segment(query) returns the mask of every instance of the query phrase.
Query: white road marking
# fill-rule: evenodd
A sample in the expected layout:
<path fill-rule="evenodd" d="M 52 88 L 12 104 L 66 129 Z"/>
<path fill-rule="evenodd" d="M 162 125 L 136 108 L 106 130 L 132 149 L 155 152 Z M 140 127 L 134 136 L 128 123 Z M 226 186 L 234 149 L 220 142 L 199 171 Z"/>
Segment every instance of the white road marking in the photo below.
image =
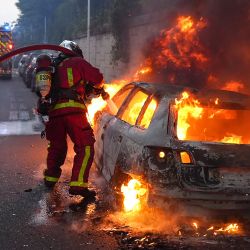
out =
<path fill-rule="evenodd" d="M 37 121 L 33 120 L 31 121 L 14 121 L 4 122 L 0 122 L 0 136 L 13 135 L 27 135 L 40 134 L 40 131 L 34 131 L 33 127 L 36 125 Z"/>
<path fill-rule="evenodd" d="M 10 121 L 17 120 L 18 120 L 18 111 L 14 110 L 16 111 L 10 111 L 9 114 L 9 119 Z"/>
<path fill-rule="evenodd" d="M 28 111 L 19 111 L 19 120 L 30 120 L 30 116 Z"/>

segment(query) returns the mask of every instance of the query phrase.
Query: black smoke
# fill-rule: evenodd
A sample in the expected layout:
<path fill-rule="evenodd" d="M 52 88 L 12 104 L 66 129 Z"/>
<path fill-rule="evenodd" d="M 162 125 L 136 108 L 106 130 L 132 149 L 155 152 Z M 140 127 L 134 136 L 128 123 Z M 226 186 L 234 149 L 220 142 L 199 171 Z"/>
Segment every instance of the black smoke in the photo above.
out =
<path fill-rule="evenodd" d="M 167 29 L 171 29 L 171 25 L 174 25 L 175 20 L 182 15 L 191 15 L 194 19 L 198 20 L 202 17 L 207 23 L 207 27 L 201 30 L 199 34 L 199 39 L 205 54 L 209 59 L 205 67 L 201 66 L 196 60 L 191 61 L 191 67 L 185 68 L 178 68 L 174 63 L 170 63 L 165 67 L 160 67 L 155 63 L 154 54 L 160 49 L 155 41 L 160 38 L 160 34 L 158 38 L 152 38 L 150 45 L 145 47 L 144 52 L 146 58 L 152 58 L 153 74 L 149 75 L 146 80 L 150 81 L 165 82 L 169 82 L 182 85 L 187 85 L 200 88 L 207 87 L 219 88 L 228 81 L 238 81 L 243 83 L 250 88 L 250 0 L 176 0 L 174 1 L 167 1 L 166 4 L 172 3 L 171 11 L 168 14 L 169 18 L 168 22 L 171 24 Z M 171 44 L 168 47 L 175 49 L 175 45 Z"/>

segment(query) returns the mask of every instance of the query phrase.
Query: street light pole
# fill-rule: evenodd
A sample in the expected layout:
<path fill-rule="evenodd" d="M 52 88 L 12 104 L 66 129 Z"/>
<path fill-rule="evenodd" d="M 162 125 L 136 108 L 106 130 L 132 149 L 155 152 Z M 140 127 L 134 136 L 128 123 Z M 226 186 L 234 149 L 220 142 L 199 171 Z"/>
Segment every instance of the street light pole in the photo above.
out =
<path fill-rule="evenodd" d="M 87 45 L 88 57 L 88 61 L 90 61 L 90 0 L 88 0 L 87 13 Z"/>
<path fill-rule="evenodd" d="M 44 43 L 47 43 L 47 19 L 45 15 L 44 20 Z"/>

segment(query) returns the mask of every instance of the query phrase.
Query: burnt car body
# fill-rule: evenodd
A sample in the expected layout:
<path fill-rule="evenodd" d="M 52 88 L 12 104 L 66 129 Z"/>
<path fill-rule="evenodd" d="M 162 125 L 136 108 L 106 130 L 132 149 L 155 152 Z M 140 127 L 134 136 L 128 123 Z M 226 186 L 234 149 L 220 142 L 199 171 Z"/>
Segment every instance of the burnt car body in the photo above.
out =
<path fill-rule="evenodd" d="M 95 163 L 109 183 L 125 175 L 141 178 L 149 184 L 151 194 L 155 197 L 159 197 L 168 202 L 211 211 L 241 212 L 250 209 L 250 152 L 250 144 L 239 144 L 216 142 L 205 140 L 179 140 L 177 134 L 177 115 L 174 106 L 176 100 L 187 87 L 160 84 L 138 83 L 131 83 L 122 88 L 112 99 L 117 108 L 117 113 L 112 113 L 107 106 L 96 118 L 95 133 L 96 137 L 95 150 Z M 250 110 L 250 97 L 242 94 L 228 91 L 214 90 L 199 91 L 195 89 L 188 89 L 189 92 L 193 93 L 206 104 L 218 97 L 222 100 L 219 109 L 239 110 L 244 112 Z M 137 107 L 136 118 L 128 120 L 124 115 L 136 106 L 136 99 L 141 92 L 145 97 L 145 101 Z M 147 111 L 154 100 L 155 110 Z M 144 116 L 148 111 L 150 119 L 145 121 Z M 189 160 L 184 160 L 187 155 Z M 242 125 L 239 120 L 239 127 Z"/>

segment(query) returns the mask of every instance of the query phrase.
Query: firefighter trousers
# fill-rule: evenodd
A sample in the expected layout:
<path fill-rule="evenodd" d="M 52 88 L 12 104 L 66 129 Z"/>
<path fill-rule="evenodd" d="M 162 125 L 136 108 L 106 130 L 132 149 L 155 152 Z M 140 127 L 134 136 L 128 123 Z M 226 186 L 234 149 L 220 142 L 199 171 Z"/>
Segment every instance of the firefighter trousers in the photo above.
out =
<path fill-rule="evenodd" d="M 55 117 L 51 117 L 49 121 L 46 125 L 46 137 L 49 142 L 48 144 L 47 167 L 44 172 L 44 177 L 45 181 L 54 184 L 59 180 L 61 173 L 61 167 L 64 163 L 67 153 L 67 136 L 69 136 L 72 141 L 74 145 L 74 149 L 75 153 L 73 165 L 71 178 L 70 187 L 75 187 L 79 189 L 88 187 L 88 182 L 89 172 L 93 161 L 94 151 L 94 144 L 95 140 L 94 138 L 93 131 L 88 122 L 85 113 L 79 113 L 77 114 L 69 114 Z"/>

